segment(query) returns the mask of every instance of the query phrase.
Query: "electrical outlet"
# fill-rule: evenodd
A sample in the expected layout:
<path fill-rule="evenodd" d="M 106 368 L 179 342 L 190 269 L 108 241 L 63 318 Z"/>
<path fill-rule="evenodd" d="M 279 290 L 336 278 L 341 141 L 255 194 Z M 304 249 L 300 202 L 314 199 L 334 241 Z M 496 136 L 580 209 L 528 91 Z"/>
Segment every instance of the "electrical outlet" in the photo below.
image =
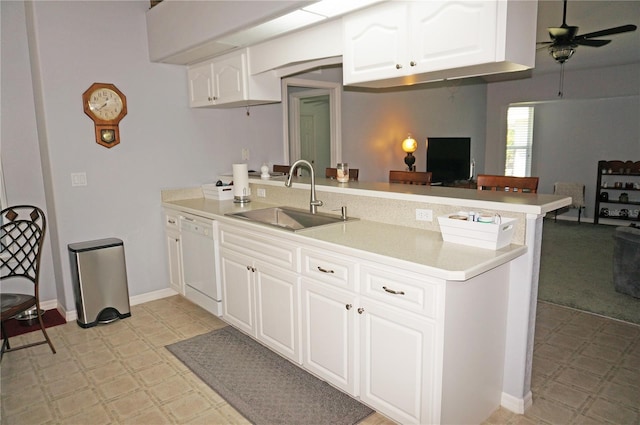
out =
<path fill-rule="evenodd" d="M 429 222 L 433 221 L 433 211 L 430 209 L 416 209 L 416 220 L 419 221 L 429 221 Z"/>
<path fill-rule="evenodd" d="M 262 198 L 266 197 L 266 189 L 260 188 L 258 189 L 257 190 L 257 197 L 262 197 Z"/>
<path fill-rule="evenodd" d="M 77 173 L 71 173 L 71 177 L 72 187 L 83 186 L 87 186 L 87 182 L 86 173 L 84 172 L 79 172 Z"/>
<path fill-rule="evenodd" d="M 243 148 L 242 151 L 242 160 L 249 160 L 249 149 L 247 148 Z"/>

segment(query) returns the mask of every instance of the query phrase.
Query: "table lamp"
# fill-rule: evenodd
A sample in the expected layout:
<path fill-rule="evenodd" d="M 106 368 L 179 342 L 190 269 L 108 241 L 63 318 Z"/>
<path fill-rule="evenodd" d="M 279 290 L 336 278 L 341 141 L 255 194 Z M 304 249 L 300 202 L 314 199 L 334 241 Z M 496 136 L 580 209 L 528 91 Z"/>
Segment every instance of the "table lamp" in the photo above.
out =
<path fill-rule="evenodd" d="M 409 171 L 415 171 L 414 165 L 415 161 L 415 157 L 413 156 L 413 152 L 415 152 L 417 148 L 417 144 L 416 140 L 411 137 L 411 134 L 408 134 L 407 138 L 402 142 L 402 147 L 403 151 L 407 153 L 407 155 L 404 159 L 404 161 L 407 166 Z"/>

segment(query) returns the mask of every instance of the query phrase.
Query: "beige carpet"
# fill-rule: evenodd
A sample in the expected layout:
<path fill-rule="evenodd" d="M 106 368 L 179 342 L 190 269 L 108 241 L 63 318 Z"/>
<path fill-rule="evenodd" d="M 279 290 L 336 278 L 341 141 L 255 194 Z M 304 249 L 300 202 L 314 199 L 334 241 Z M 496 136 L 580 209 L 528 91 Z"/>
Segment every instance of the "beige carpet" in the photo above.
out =
<path fill-rule="evenodd" d="M 640 324 L 640 299 L 616 292 L 613 285 L 613 234 L 616 227 L 607 225 L 597 225 L 559 220 L 555 222 L 551 219 L 545 219 L 543 227 L 543 233 L 539 287 L 539 299 L 561 305 L 633 323 Z"/>

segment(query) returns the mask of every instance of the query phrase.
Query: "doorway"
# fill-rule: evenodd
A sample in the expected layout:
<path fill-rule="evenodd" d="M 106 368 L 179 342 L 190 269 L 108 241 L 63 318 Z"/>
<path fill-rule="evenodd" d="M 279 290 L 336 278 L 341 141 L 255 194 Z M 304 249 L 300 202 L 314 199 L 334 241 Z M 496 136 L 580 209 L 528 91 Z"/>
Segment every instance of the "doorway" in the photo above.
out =
<path fill-rule="evenodd" d="M 312 163 L 317 177 L 325 177 L 325 168 L 334 166 L 341 161 L 341 154 L 340 85 L 336 83 L 293 78 L 283 79 L 284 121 L 284 143 L 285 163 L 290 164 L 298 159 L 304 159 Z"/>
<path fill-rule="evenodd" d="M 293 115 L 290 120 L 290 158 L 299 158 L 307 160 L 313 165 L 318 177 L 324 177 L 324 169 L 331 166 L 330 138 L 330 117 L 329 94 L 327 90 L 321 89 L 298 91 L 290 95 L 289 104 L 293 106 L 289 109 Z"/>

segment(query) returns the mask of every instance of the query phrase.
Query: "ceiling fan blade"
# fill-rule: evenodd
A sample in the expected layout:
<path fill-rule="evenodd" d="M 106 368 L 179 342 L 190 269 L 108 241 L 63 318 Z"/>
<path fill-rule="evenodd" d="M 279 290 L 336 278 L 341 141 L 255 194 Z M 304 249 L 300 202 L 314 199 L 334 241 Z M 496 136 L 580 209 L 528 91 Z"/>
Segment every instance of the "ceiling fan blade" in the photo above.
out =
<path fill-rule="evenodd" d="M 582 40 L 575 40 L 575 44 L 580 45 L 595 47 L 600 47 L 610 43 L 611 41 L 612 40 L 607 40 L 586 39 Z"/>
<path fill-rule="evenodd" d="M 611 28 L 599 31 L 589 33 L 576 36 L 576 40 L 583 40 L 588 38 L 592 38 L 622 33 L 635 31 L 637 29 L 636 25 L 625 25 Z"/>

